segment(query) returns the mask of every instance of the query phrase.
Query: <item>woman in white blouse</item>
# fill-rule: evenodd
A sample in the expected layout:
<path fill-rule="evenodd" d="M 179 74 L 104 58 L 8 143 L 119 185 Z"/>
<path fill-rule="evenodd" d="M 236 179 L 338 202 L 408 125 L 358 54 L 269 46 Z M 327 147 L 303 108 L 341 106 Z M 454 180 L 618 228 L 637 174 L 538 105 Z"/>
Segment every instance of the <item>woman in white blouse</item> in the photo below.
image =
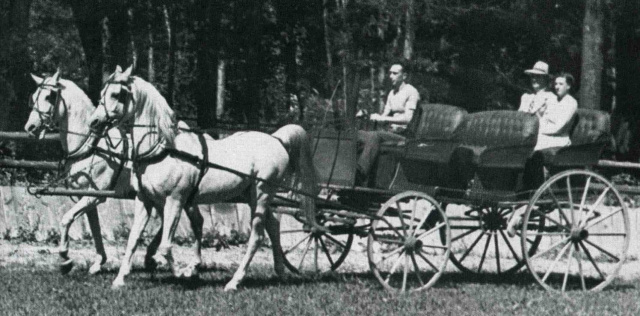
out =
<path fill-rule="evenodd" d="M 563 73 L 555 77 L 554 88 L 557 98 L 554 102 L 549 102 L 544 110 L 536 113 L 540 121 L 538 138 L 535 151 L 555 147 L 562 147 L 570 145 L 571 141 L 569 135 L 571 123 L 578 106 L 576 99 L 572 97 L 569 93 L 574 83 L 574 78 L 571 74 Z"/>

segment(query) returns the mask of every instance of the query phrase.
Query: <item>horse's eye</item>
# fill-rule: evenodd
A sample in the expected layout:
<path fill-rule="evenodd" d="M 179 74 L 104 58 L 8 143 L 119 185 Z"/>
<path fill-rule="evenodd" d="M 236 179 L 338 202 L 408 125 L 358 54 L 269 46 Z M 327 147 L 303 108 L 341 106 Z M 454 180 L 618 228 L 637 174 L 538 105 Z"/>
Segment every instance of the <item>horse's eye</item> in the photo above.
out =
<path fill-rule="evenodd" d="M 54 92 L 52 92 L 44 99 L 48 102 L 52 104 L 56 101 L 56 96 L 58 95 Z"/>

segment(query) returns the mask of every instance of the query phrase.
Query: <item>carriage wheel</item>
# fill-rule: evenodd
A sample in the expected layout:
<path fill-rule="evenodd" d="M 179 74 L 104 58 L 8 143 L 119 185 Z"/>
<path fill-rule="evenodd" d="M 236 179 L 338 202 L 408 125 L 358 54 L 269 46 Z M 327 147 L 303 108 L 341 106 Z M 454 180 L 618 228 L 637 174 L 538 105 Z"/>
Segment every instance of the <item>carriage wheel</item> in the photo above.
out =
<path fill-rule="evenodd" d="M 444 272 L 450 253 L 450 233 L 447 218 L 439 203 L 427 194 L 413 191 L 408 191 L 396 195 L 382 205 L 371 227 L 368 238 L 368 257 L 370 267 L 376 277 L 387 290 L 394 292 L 419 291 L 431 287 Z M 445 244 L 440 243 L 440 230 L 444 230 L 445 238 Z"/>
<path fill-rule="evenodd" d="M 354 238 L 353 225 L 351 219 L 323 212 L 318 210 L 317 222 L 330 230 L 331 234 L 314 231 L 307 225 L 300 210 L 280 207 L 277 211 L 280 222 L 281 245 L 284 256 L 284 264 L 291 271 L 298 274 L 307 273 L 318 273 L 335 270 L 340 266 L 347 256 L 351 247 Z"/>
<path fill-rule="evenodd" d="M 603 177 L 593 172 L 584 170 L 569 170 L 558 174 L 546 181 L 536 192 L 529 204 L 524 219 L 522 237 L 522 246 L 524 250 L 530 245 L 525 241 L 540 236 L 542 240 L 535 255 L 524 255 L 527 265 L 535 278 L 546 290 L 564 292 L 570 290 L 597 291 L 602 289 L 614 280 L 625 260 L 630 238 L 628 212 L 626 204 L 615 187 Z M 526 228 L 539 217 L 544 217 L 547 223 L 542 231 L 534 232 Z"/>
<path fill-rule="evenodd" d="M 507 274 L 515 272 L 522 268 L 525 264 L 520 245 L 520 233 L 513 237 L 509 237 L 506 231 L 508 221 L 515 208 L 479 207 L 467 211 L 449 212 L 449 220 L 451 231 L 451 261 L 457 268 L 466 273 L 488 273 Z M 531 244 L 528 250 L 530 255 L 534 254 L 542 236 L 537 236 L 530 240 Z M 528 228 L 536 230 L 544 226 L 544 218 L 538 218 L 536 225 L 531 224 Z M 443 244 L 446 240 L 444 233 L 441 237 Z"/>

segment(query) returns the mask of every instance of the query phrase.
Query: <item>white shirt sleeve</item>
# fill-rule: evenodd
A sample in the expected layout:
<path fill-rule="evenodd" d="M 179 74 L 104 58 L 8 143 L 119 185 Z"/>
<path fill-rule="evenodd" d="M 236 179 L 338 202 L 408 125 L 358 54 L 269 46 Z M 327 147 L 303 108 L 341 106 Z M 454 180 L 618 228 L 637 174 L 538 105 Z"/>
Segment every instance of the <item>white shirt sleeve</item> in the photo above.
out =
<path fill-rule="evenodd" d="M 557 133 L 571 121 L 577 109 L 577 101 L 573 98 L 565 97 L 561 102 L 553 104 L 549 104 L 544 114 L 540 120 L 540 133 L 548 135 L 553 135 Z"/>

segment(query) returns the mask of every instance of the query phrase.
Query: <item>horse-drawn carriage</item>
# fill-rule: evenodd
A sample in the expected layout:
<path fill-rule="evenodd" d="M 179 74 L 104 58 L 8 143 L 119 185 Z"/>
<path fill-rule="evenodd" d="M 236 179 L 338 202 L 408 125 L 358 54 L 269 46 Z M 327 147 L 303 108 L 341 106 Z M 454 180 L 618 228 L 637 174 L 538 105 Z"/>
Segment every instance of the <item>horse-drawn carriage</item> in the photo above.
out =
<path fill-rule="evenodd" d="M 283 223 L 292 223 L 285 217 L 292 216 L 301 223 L 296 229 L 282 229 L 283 251 L 292 258 L 286 265 L 294 271 L 307 270 L 337 269 L 346 257 L 355 235 L 368 238 L 367 254 L 370 268 L 385 288 L 398 291 L 427 289 L 444 272 L 448 259 L 463 272 L 504 274 L 518 271 L 526 264 L 537 281 L 547 289 L 563 291 L 568 289 L 599 290 L 611 282 L 624 262 L 629 240 L 629 226 L 627 208 L 616 188 L 602 176 L 592 171 L 609 137 L 609 116 L 601 111 L 579 109 L 572 130 L 572 146 L 534 152 L 539 124 L 534 116 L 514 111 L 489 111 L 470 114 L 457 107 L 439 104 L 422 104 L 409 125 L 411 137 L 404 144 L 386 144 L 377 164 L 376 179 L 366 187 L 355 184 L 356 157 L 355 132 L 322 130 L 313 132 L 314 161 L 326 192 L 326 201 L 320 201 L 319 221 L 328 226 L 329 234 L 308 229 L 301 214 L 294 209 L 279 208 Z M 514 238 L 505 232 L 509 218 L 518 210 L 525 217 Z M 547 176 L 526 173 L 543 172 L 542 165 L 548 171 Z"/>
<path fill-rule="evenodd" d="M 171 118 L 172 112 L 160 94 L 149 84 L 118 69 L 103 91 L 104 98 L 95 112 L 87 97 L 74 100 L 71 94 L 82 92 L 59 86 L 57 76 L 41 81 L 27 129 L 34 133 L 57 119 L 67 130 L 66 146 L 86 150 L 77 160 L 82 161 L 100 156 L 111 169 L 98 188 L 112 189 L 128 150 L 106 144 L 89 131 L 89 125 L 103 121 L 122 124 L 130 129 L 134 163 L 132 171 L 138 191 L 136 217 L 121 269 L 114 285 L 122 285 L 131 263 L 131 257 L 154 201 L 161 200 L 155 207 L 164 207 L 164 231 L 153 243 L 161 249 L 153 258 L 166 259 L 171 236 L 177 217 L 183 208 L 187 211 L 197 237 L 202 234 L 195 204 L 223 200 L 228 196 L 248 196 L 252 211 L 264 214 L 269 202 L 282 223 L 279 235 L 268 216 L 262 220 L 275 246 L 282 245 L 273 252 L 277 271 L 282 263 L 294 272 L 336 270 L 345 259 L 356 236 L 368 238 L 367 256 L 371 270 L 385 288 L 392 291 L 424 290 L 432 286 L 445 271 L 449 260 L 463 272 L 504 274 L 517 271 L 526 264 L 537 281 L 547 289 L 564 292 L 568 289 L 599 290 L 612 282 L 624 262 L 629 242 L 629 223 L 627 206 L 615 187 L 603 177 L 590 170 L 597 162 L 609 135 L 609 116 L 594 110 L 578 110 L 571 135 L 572 146 L 533 153 L 539 128 L 535 116 L 513 111 L 489 111 L 470 114 L 460 108 L 438 104 L 422 104 L 408 126 L 411 136 L 405 143 L 384 144 L 373 180 L 366 185 L 356 183 L 356 132 L 352 130 L 317 130 L 310 133 L 313 140 L 309 145 L 300 127 L 288 126 L 273 134 L 246 133 L 218 143 L 183 126 L 178 133 Z M 304 169 L 307 149 L 312 153 L 322 192 L 319 198 L 315 193 L 282 185 L 282 178 L 292 159 L 297 169 Z M 234 289 L 243 277 L 258 240 L 252 235 L 247 255 L 227 288 Z M 95 207 L 99 201 L 89 199 L 69 212 L 70 220 L 63 227 L 63 238 L 70 222 L 89 206 Z M 505 231 L 509 217 L 521 215 L 524 219 L 516 228 L 517 236 L 511 238 Z M 294 195 L 315 199 L 316 213 L 310 213 Z M 90 163 L 88 178 L 101 176 Z M 161 186 L 169 184 L 180 189 L 176 192 Z M 94 192 L 85 194 L 104 197 L 113 195 Z M 98 267 L 107 259 L 103 255 L 94 266 Z M 263 223 L 253 220 L 253 231 Z M 543 165 L 549 173 L 545 176 L 541 173 Z M 57 193 L 49 189 L 38 193 Z M 62 258 L 68 260 L 65 247 Z"/>

